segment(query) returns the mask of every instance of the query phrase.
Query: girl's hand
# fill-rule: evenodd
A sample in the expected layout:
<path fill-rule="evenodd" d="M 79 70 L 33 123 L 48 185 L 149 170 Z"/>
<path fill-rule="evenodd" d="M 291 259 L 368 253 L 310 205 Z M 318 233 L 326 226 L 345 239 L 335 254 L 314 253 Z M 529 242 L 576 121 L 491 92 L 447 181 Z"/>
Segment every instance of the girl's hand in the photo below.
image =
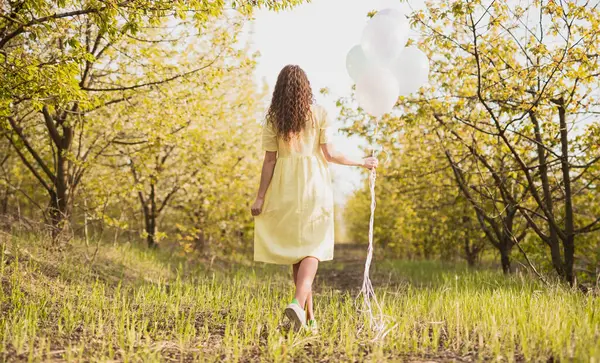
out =
<path fill-rule="evenodd" d="M 251 212 L 253 216 L 257 216 L 261 214 L 264 202 L 264 199 L 262 198 L 257 198 L 251 208 Z"/>
<path fill-rule="evenodd" d="M 363 160 L 363 164 L 362 166 L 370 170 L 377 168 L 378 164 L 378 159 L 374 157 L 369 157 L 364 159 Z"/>

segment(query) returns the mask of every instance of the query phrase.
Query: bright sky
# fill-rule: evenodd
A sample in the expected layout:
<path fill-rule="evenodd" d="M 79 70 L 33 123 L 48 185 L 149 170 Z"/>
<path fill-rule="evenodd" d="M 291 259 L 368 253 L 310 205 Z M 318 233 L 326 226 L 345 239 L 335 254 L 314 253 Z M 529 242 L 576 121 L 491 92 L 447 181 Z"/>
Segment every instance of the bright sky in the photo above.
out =
<path fill-rule="evenodd" d="M 359 43 L 362 31 L 368 19 L 366 14 L 370 11 L 394 8 L 409 14 L 410 8 L 417 9 L 423 7 L 423 0 L 411 0 L 409 5 L 391 0 L 312 0 L 312 2 L 297 7 L 292 10 L 278 13 L 266 11 L 257 12 L 253 28 L 252 42 L 255 50 L 261 51 L 257 71 L 259 81 L 265 80 L 269 86 L 271 94 L 280 69 L 287 64 L 298 64 L 306 71 L 311 82 L 318 103 L 327 109 L 332 121 L 337 121 L 336 99 L 350 95 L 352 81 L 346 71 L 345 61 L 346 55 L 352 46 Z M 332 166 L 336 188 L 336 200 L 341 203 L 349 193 L 360 186 L 362 172 L 355 168 Z M 361 140 L 342 136 L 338 134 L 334 140 L 336 147 L 351 157 L 359 158 L 363 155 L 360 150 Z M 321 88 L 327 88 L 331 91 L 326 97 L 318 93 Z M 338 128 L 342 125 L 336 122 Z"/>

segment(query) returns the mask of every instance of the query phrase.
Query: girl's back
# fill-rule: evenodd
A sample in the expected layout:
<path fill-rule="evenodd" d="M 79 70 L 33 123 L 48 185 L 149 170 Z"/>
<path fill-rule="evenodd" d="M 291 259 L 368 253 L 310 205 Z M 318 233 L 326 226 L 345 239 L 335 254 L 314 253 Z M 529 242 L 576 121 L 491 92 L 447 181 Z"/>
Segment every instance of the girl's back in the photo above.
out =
<path fill-rule="evenodd" d="M 322 158 L 323 154 L 320 145 L 329 142 L 331 132 L 326 112 L 323 107 L 315 105 L 311 106 L 310 118 L 307 122 L 303 130 L 289 141 L 284 140 L 276 135 L 273 125 L 268 122 L 265 123 L 263 134 L 263 149 L 267 151 L 278 151 L 278 158 L 316 156 Z"/>
<path fill-rule="evenodd" d="M 308 255 L 316 257 L 322 261 L 333 259 L 333 192 L 328 164 L 323 155 L 320 145 L 328 142 L 329 133 L 325 110 L 318 106 L 311 106 L 310 118 L 300 132 L 287 141 L 278 136 L 270 122 L 265 122 L 262 144 L 265 151 L 277 152 L 277 160 L 271 181 L 265 197 L 264 210 L 256 219 L 255 228 L 255 260 L 280 264 L 294 264 Z"/>

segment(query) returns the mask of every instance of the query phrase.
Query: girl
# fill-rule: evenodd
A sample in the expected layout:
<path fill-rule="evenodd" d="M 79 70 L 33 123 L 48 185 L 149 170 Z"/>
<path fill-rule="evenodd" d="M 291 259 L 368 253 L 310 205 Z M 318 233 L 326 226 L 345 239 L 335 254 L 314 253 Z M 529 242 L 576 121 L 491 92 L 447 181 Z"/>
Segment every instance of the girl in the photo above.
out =
<path fill-rule="evenodd" d="M 313 95 L 310 83 L 304 71 L 299 66 L 287 65 L 279 74 L 263 129 L 262 144 L 265 153 L 258 195 L 251 209 L 255 222 L 254 260 L 274 264 L 288 264 L 293 266 L 293 277 L 296 288 L 295 297 L 285 310 L 285 314 L 291 321 L 296 331 L 306 326 L 308 317 L 308 327 L 316 332 L 317 326 L 314 316 L 312 300 L 312 284 L 316 274 L 319 262 L 333 259 L 334 239 L 333 192 L 328 162 L 351 166 L 361 166 L 372 170 L 378 163 L 375 158 L 370 157 L 360 161 L 354 161 L 334 151 L 331 142 L 331 126 L 324 109 L 313 104 Z"/>

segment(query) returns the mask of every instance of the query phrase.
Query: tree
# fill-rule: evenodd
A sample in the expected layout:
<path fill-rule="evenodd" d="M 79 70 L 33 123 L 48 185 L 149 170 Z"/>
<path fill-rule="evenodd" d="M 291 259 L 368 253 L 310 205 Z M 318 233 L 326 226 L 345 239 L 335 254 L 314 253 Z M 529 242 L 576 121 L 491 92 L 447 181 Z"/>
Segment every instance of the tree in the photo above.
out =
<path fill-rule="evenodd" d="M 3 177 L 0 181 L 0 186 L 3 188 L 0 191 L 0 215 L 5 215 L 8 213 L 9 205 L 9 200 L 14 193 L 12 189 L 14 187 L 11 182 L 8 172 L 9 165 L 11 160 L 11 155 L 9 145 L 5 143 L 0 143 L 0 163 L 0 170 Z"/>
<path fill-rule="evenodd" d="M 583 212 L 576 205 L 579 196 L 587 194 L 594 188 L 592 180 L 597 180 L 598 175 L 594 170 L 600 159 L 600 155 L 590 152 L 592 139 L 574 136 L 574 131 L 588 136 L 590 126 L 578 126 L 578 122 L 597 112 L 598 98 L 592 91 L 598 86 L 598 29 L 600 25 L 600 10 L 591 3 L 536 2 L 516 7 L 504 2 L 457 1 L 450 4 L 428 5 L 427 10 L 414 13 L 413 24 L 426 35 L 421 45 L 435 63 L 431 88 L 427 93 L 420 114 L 438 119 L 451 137 L 463 145 L 492 178 L 494 186 L 499 189 L 508 204 L 515 207 L 526 220 L 528 225 L 548 248 L 555 271 L 572 285 L 575 281 L 574 266 L 576 237 L 599 229 L 600 218 Z M 527 198 L 520 199 L 511 193 L 498 165 L 492 164 L 496 147 L 510 157 L 510 178 L 527 190 Z M 474 130 L 479 146 L 475 147 L 462 135 L 465 128 Z M 485 137 L 497 140 L 498 146 L 490 148 L 488 143 L 481 142 Z"/>
<path fill-rule="evenodd" d="M 59 235 L 71 213 L 74 195 L 85 172 L 110 145 L 129 140 L 121 140 L 118 132 L 120 120 L 112 120 L 109 124 L 89 126 L 96 114 L 103 112 L 105 108 L 129 101 L 136 95 L 150 91 L 152 87 L 194 74 L 202 70 L 206 63 L 188 67 L 156 63 L 149 64 L 139 57 L 130 57 L 128 46 L 136 43 L 145 45 L 138 55 L 151 56 L 156 44 L 166 40 L 150 40 L 137 37 L 141 30 L 159 26 L 169 19 L 185 19 L 201 31 L 210 20 L 219 17 L 225 10 L 225 2 L 185 2 L 130 0 L 118 2 L 91 1 L 69 1 L 57 2 L 40 0 L 36 1 L 4 1 L 5 14 L 0 20 L 0 62 L 2 69 L 0 87 L 0 115 L 4 132 L 20 159 L 49 196 L 48 215 L 55 236 Z M 232 1 L 229 5 L 248 15 L 254 7 L 267 7 L 277 10 L 292 6 L 300 2 L 294 0 L 278 2 L 258 1 L 254 2 Z"/>
<path fill-rule="evenodd" d="M 378 169 L 377 188 L 378 203 L 376 213 L 375 237 L 377 244 L 387 251 L 393 251 L 396 257 L 429 259 L 440 258 L 451 260 L 459 257 L 464 258 L 471 267 L 477 263 L 484 248 L 482 232 L 475 227 L 476 219 L 475 214 L 453 183 L 452 170 L 448 164 L 434 134 L 421 123 L 389 118 L 380 121 L 378 143 L 384 151 L 380 154 L 381 165 Z M 355 240 L 366 241 L 368 228 L 370 196 L 367 184 L 350 199 L 346 209 L 346 220 L 350 227 L 350 233 Z M 346 129 L 347 132 L 357 132 L 363 135 L 372 135 L 372 129 L 366 126 L 374 123 L 352 122 Z M 352 120 L 349 108 L 343 111 Z M 403 128 L 397 127 L 403 121 Z"/>
<path fill-rule="evenodd" d="M 497 159 L 500 165 L 498 170 L 502 170 L 499 174 L 503 176 L 502 182 L 492 189 L 487 186 L 495 184 L 489 181 L 489 176 L 479 171 L 478 165 L 465 168 L 464 163 L 468 158 L 463 158 L 462 164 L 455 161 L 449 149 L 444 149 L 444 153 L 452 169 L 455 181 L 461 193 L 471 205 L 475 211 L 480 228 L 484 231 L 487 240 L 499 251 L 503 272 L 506 274 L 511 272 L 511 264 L 510 253 L 515 244 L 521 243 L 527 232 L 525 227 L 517 236 L 514 230 L 515 218 L 517 214 L 517 207 L 512 201 L 521 199 L 524 192 L 507 177 L 504 162 L 504 156 L 499 155 Z M 522 194 L 517 197 L 507 197 L 509 193 L 516 193 Z M 474 182 L 468 179 L 473 179 L 477 178 L 480 182 Z M 469 170 L 469 176 L 464 170 Z"/>
<path fill-rule="evenodd" d="M 192 37 L 184 44 L 178 42 L 175 46 L 161 45 L 172 49 L 155 54 L 158 59 L 148 56 L 134 58 L 159 63 L 166 59 L 176 65 L 191 64 L 201 65 L 210 59 L 210 66 L 192 75 L 155 86 L 150 91 L 131 97 L 126 104 L 112 105 L 108 117 L 120 119 L 119 141 L 111 144 L 101 159 L 107 163 L 84 181 L 84 185 L 91 195 L 98 195 L 98 200 L 107 200 L 111 207 L 106 209 L 108 219 L 114 222 L 115 205 L 125 200 L 136 203 L 141 213 L 127 216 L 132 226 L 138 218 L 142 220 L 141 230 L 149 246 L 154 248 L 158 241 L 179 232 L 183 244 L 187 247 L 188 237 L 195 241 L 200 249 L 223 228 L 218 227 L 235 216 L 234 222 L 246 229 L 251 219 L 238 211 L 234 216 L 222 215 L 221 212 L 231 212 L 233 207 L 247 211 L 237 196 L 241 193 L 246 201 L 250 199 L 248 180 L 254 180 L 255 171 L 244 170 L 250 167 L 256 169 L 253 146 L 257 144 L 253 133 L 248 134 L 247 129 L 257 129 L 258 108 L 262 106 L 262 94 L 258 92 L 253 79 L 255 57 L 237 40 L 243 25 L 238 17 L 212 24 L 206 35 Z M 194 30 L 184 26 L 177 33 L 184 33 Z M 128 54 L 136 54 L 136 48 L 131 44 Z M 107 184 L 112 191 L 106 196 Z M 95 202 L 96 210 L 103 205 Z M 240 190 L 231 190 L 236 184 Z M 122 189 L 121 184 L 129 186 Z"/>

